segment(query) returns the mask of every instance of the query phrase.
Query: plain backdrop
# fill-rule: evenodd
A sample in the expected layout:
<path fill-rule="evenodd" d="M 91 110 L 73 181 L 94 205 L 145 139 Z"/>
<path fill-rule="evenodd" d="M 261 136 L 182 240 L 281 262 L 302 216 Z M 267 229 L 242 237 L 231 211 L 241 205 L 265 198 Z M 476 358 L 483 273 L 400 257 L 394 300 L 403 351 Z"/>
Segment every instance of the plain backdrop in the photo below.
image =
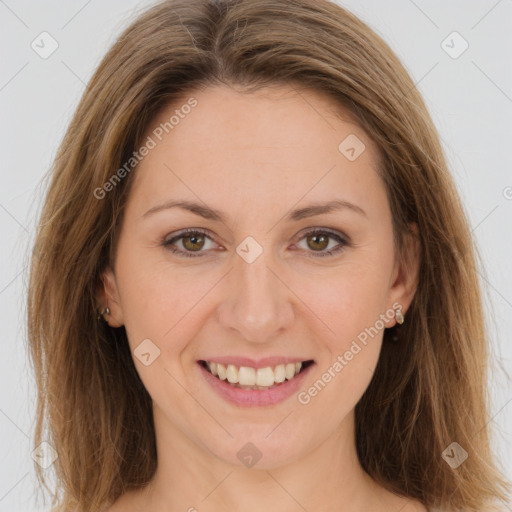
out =
<path fill-rule="evenodd" d="M 24 293 L 27 275 L 27 251 L 33 240 L 34 227 L 42 198 L 40 181 L 49 168 L 67 125 L 88 80 L 106 50 L 139 9 L 152 3 L 148 1 L 120 0 L 81 0 L 40 2 L 21 0 L 0 0 L 0 50 L 2 57 L 0 73 L 0 136 L 1 144 L 0 217 L 1 234 L 0 275 L 1 353 L 0 362 L 0 512 L 24 512 L 49 509 L 36 501 L 32 437 L 36 391 L 26 353 Z M 403 61 L 424 97 L 439 131 L 484 263 L 480 271 L 492 337 L 495 362 L 491 375 L 493 402 L 489 422 L 494 432 L 494 447 L 507 475 L 512 478 L 512 387 L 503 369 L 511 373 L 512 347 L 512 273 L 510 269 L 512 250 L 512 65 L 512 0 L 387 0 L 348 0 L 339 2 L 362 18 L 384 38 Z M 41 32 L 48 32 L 59 46 L 49 57 L 43 58 L 30 45 L 44 36 L 48 52 L 53 41 Z"/>

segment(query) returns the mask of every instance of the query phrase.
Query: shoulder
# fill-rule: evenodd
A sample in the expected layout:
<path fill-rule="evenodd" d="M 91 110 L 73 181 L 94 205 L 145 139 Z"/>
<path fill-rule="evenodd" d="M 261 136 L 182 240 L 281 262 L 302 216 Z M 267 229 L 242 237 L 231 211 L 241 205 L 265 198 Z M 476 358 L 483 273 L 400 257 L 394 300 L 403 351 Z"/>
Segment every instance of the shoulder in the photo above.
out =
<path fill-rule="evenodd" d="M 45 512 L 73 512 L 70 510 L 66 510 L 61 506 L 56 507 L 51 509 L 49 509 Z M 112 508 L 105 508 L 107 509 L 103 509 L 100 511 L 98 512 L 114 512 L 114 509 Z M 117 508 L 116 511 L 117 512 Z"/>
<path fill-rule="evenodd" d="M 434 511 L 430 510 L 424 505 L 420 502 L 415 500 L 410 500 L 404 507 L 400 512 L 436 512 Z"/>
<path fill-rule="evenodd" d="M 393 493 L 389 493 L 387 500 L 381 501 L 382 509 L 387 511 L 396 510 L 402 512 L 438 512 L 436 511 L 432 511 L 419 501 L 413 498 L 404 496 L 400 496 Z"/>
<path fill-rule="evenodd" d="M 486 512 L 508 512 L 511 510 L 507 508 L 503 508 L 502 506 L 496 506 L 492 508 L 486 508 Z M 427 509 L 423 509 L 429 512 L 452 512 L 452 509 L 444 508 L 431 507 Z"/>

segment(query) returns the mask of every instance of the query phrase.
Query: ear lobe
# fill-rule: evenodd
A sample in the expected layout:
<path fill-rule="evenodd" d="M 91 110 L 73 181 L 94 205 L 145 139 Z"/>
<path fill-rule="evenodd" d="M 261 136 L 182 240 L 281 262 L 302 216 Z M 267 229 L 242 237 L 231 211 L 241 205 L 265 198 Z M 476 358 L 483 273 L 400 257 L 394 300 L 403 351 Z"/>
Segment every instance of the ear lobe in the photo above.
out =
<path fill-rule="evenodd" d="M 402 307 L 402 312 L 404 315 L 413 299 L 419 283 L 419 270 L 421 259 L 421 243 L 418 228 L 416 223 L 409 223 L 410 231 L 404 234 L 401 258 L 398 264 L 398 270 L 390 291 L 390 304 L 399 303 Z"/>
<path fill-rule="evenodd" d="M 104 313 L 103 317 L 111 327 L 119 327 L 123 325 L 123 317 L 115 275 L 112 269 L 109 267 L 101 273 L 97 291 L 97 296 L 100 312 L 105 310 L 108 306 L 109 310 L 109 313 Z"/>

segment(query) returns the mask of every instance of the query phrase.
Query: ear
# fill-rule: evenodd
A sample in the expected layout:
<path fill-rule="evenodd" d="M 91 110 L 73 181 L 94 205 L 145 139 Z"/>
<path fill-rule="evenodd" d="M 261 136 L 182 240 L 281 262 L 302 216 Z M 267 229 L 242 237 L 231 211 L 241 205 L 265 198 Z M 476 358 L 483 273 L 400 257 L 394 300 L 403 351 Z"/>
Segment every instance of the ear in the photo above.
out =
<path fill-rule="evenodd" d="M 419 270 L 421 259 L 421 241 L 420 243 L 418 228 L 416 223 L 410 223 L 408 232 L 404 234 L 401 258 L 397 258 L 393 272 L 388 299 L 388 308 L 397 310 L 400 305 L 404 316 L 412 301 L 418 286 L 419 278 Z"/>
<path fill-rule="evenodd" d="M 99 304 L 100 311 L 104 310 L 108 307 L 110 311 L 110 314 L 104 313 L 103 317 L 111 327 L 119 327 L 123 325 L 123 317 L 122 310 L 118 288 L 114 272 L 109 266 L 106 270 L 101 273 L 100 280 L 97 291 L 97 297 Z"/>

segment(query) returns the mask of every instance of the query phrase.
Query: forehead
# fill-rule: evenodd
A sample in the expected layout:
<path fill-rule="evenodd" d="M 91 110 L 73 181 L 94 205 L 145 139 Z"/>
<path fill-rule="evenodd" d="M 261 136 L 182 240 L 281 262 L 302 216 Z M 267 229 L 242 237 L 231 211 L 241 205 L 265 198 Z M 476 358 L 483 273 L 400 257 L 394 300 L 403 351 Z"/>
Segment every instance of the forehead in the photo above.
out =
<path fill-rule="evenodd" d="M 269 202 L 291 206 L 307 195 L 310 200 L 324 199 L 326 194 L 337 191 L 351 195 L 351 200 L 366 202 L 380 199 L 371 195 L 370 188 L 375 187 L 380 180 L 377 173 L 378 153 L 372 141 L 350 114 L 342 109 L 334 100 L 315 91 L 285 85 L 268 87 L 251 93 L 225 86 L 218 86 L 196 91 L 162 110 L 149 124 L 144 140 L 152 139 L 154 146 L 139 164 L 135 174 L 134 194 L 143 198 L 165 199 L 166 194 L 177 191 L 181 194 L 226 208 L 243 199 L 248 205 L 255 204 L 263 205 Z"/>

